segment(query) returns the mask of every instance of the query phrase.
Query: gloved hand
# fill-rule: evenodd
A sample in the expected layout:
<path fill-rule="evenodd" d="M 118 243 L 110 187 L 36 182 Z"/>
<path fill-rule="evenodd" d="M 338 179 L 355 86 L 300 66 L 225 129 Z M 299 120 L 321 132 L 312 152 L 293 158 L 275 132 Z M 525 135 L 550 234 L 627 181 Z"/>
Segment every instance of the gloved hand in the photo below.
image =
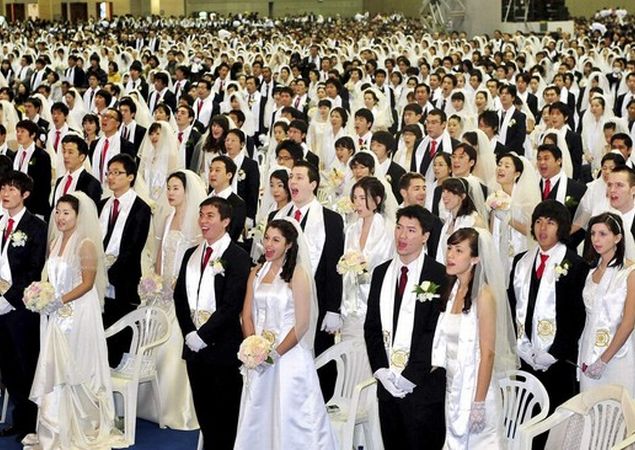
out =
<path fill-rule="evenodd" d="M 599 358 L 594 362 L 585 368 L 583 372 L 586 376 L 592 379 L 597 380 L 601 378 L 607 367 L 607 363 L 606 363 Z"/>
<path fill-rule="evenodd" d="M 399 374 L 395 374 L 395 385 L 401 390 L 407 393 L 408 394 L 412 393 L 416 385 L 409 380 L 403 376 Z"/>
<path fill-rule="evenodd" d="M 342 326 L 342 320 L 340 314 L 338 313 L 327 311 L 322 323 L 321 327 L 321 331 L 325 331 L 330 334 L 334 334 L 340 331 Z"/>
<path fill-rule="evenodd" d="M 534 353 L 532 347 L 528 346 L 520 345 L 517 350 L 517 353 L 520 358 L 535 370 L 539 370 L 535 366 L 534 357 Z"/>
<path fill-rule="evenodd" d="M 59 295 L 55 297 L 54 301 L 45 306 L 41 311 L 41 314 L 48 315 L 50 315 L 64 306 L 64 304 L 62 301 L 62 297 L 63 296 Z"/>
<path fill-rule="evenodd" d="M 399 388 L 396 384 L 396 374 L 388 368 L 382 368 L 377 370 L 374 374 L 374 376 L 393 397 L 400 398 L 404 398 L 407 393 Z"/>
<path fill-rule="evenodd" d="M 536 370 L 547 371 L 552 364 L 558 361 L 551 355 L 547 352 L 543 350 L 538 350 L 540 351 L 536 351 L 534 358 L 534 363 Z"/>
<path fill-rule="evenodd" d="M 208 346 L 200 337 L 196 331 L 193 331 L 186 335 L 185 343 L 191 351 L 198 352 Z"/>
<path fill-rule="evenodd" d="M 484 430 L 486 423 L 486 417 L 485 402 L 483 401 L 478 402 L 474 401 L 471 408 L 470 412 L 469 421 L 469 431 L 476 434 L 480 433 Z"/>

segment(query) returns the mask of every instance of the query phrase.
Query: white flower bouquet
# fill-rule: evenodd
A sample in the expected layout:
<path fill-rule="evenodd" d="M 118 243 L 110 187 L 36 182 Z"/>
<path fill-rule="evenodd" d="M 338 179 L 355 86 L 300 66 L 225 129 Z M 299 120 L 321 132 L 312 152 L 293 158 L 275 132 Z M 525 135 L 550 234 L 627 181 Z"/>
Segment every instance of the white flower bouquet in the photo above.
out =
<path fill-rule="evenodd" d="M 27 309 L 40 314 L 44 309 L 55 301 L 55 290 L 52 283 L 37 281 L 30 284 L 24 291 L 23 300 Z"/>
<path fill-rule="evenodd" d="M 486 202 L 487 206 L 492 210 L 498 210 L 505 211 L 510 210 L 511 198 L 508 194 L 503 191 L 496 191 L 488 196 Z"/>
<path fill-rule="evenodd" d="M 163 299 L 164 295 L 163 290 L 163 278 L 159 275 L 155 273 L 152 273 L 141 278 L 138 287 L 138 293 L 141 300 L 142 304 L 152 304 Z"/>
<path fill-rule="evenodd" d="M 363 254 L 358 251 L 354 250 L 349 250 L 343 255 L 338 262 L 337 267 L 337 272 L 342 275 L 344 275 L 348 273 L 356 275 L 361 275 L 367 272 L 367 263 Z"/>
<path fill-rule="evenodd" d="M 354 210 L 354 206 L 352 202 L 348 196 L 343 196 L 335 203 L 334 207 L 335 211 L 343 215 L 351 214 Z"/>
<path fill-rule="evenodd" d="M 254 369 L 263 363 L 273 364 L 273 358 L 271 357 L 272 347 L 272 342 L 265 337 L 258 335 L 253 335 L 244 339 L 240 346 L 238 354 L 238 358 L 247 369 Z"/>

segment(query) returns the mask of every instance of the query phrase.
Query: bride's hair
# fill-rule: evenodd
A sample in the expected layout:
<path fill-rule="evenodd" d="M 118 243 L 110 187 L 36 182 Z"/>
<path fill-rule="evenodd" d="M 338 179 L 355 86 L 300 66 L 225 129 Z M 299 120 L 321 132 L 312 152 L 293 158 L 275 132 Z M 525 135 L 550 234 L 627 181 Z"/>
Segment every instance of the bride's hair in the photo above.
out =
<path fill-rule="evenodd" d="M 383 213 L 385 197 L 386 197 L 386 192 L 382 183 L 376 178 L 372 176 L 368 176 L 362 178 L 353 185 L 350 195 L 351 202 L 354 202 L 354 193 L 355 189 L 360 188 L 363 190 L 366 198 L 366 207 L 370 209 L 368 202 L 369 198 L 372 198 L 376 203 L 376 210 L 374 211 L 380 214 Z M 380 201 L 376 201 L 378 197 Z"/>
<path fill-rule="evenodd" d="M 291 222 L 283 219 L 277 219 L 270 222 L 267 227 L 267 230 L 274 228 L 280 231 L 282 235 L 285 239 L 287 244 L 292 244 L 286 253 L 286 257 L 281 271 L 280 276 L 285 282 L 289 283 L 293 275 L 296 266 L 298 251 L 298 232 Z"/>
<path fill-rule="evenodd" d="M 471 257 L 475 257 L 479 256 L 478 248 L 479 234 L 474 228 L 461 228 L 453 233 L 447 240 L 447 246 L 456 245 L 467 240 L 469 243 Z M 473 265 L 470 269 L 471 274 L 464 300 L 464 304 L 462 312 L 467 314 L 469 312 L 472 305 L 472 293 L 474 280 L 474 276 L 476 265 Z M 453 275 L 448 277 L 447 287 L 441 298 L 441 310 L 445 311 L 454 284 L 457 280 L 457 276 Z"/>
<path fill-rule="evenodd" d="M 61 203 L 68 203 L 77 215 L 79 212 L 79 199 L 74 196 L 69 194 L 65 194 L 60 197 L 56 203 L 56 207 L 57 206 Z"/>

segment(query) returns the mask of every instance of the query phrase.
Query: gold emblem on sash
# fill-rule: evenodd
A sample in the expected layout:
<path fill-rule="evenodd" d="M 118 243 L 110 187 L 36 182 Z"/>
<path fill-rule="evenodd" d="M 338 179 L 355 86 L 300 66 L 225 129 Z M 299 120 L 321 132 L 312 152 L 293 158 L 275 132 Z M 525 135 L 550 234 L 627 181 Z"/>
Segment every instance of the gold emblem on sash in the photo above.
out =
<path fill-rule="evenodd" d="M 262 334 L 261 334 L 263 338 L 265 338 L 272 346 L 275 342 L 276 338 L 276 334 L 274 331 L 270 330 L 263 330 Z"/>
<path fill-rule="evenodd" d="M 520 339 L 521 339 L 524 334 L 524 324 L 523 324 L 519 322 L 517 324 L 517 338 Z"/>
<path fill-rule="evenodd" d="M 8 281 L 5 280 L 0 278 L 0 295 L 3 295 L 10 289 L 11 285 Z"/>
<path fill-rule="evenodd" d="M 390 335 L 391 333 L 387 330 L 382 330 L 384 347 L 387 348 L 389 348 L 391 341 Z"/>
<path fill-rule="evenodd" d="M 209 320 L 213 313 L 211 311 L 205 310 L 192 310 L 191 314 L 194 324 L 197 328 L 198 329 L 199 328 Z"/>
<path fill-rule="evenodd" d="M 555 335 L 555 325 L 553 320 L 542 319 L 538 321 L 537 331 L 538 335 L 542 337 L 546 337 Z"/>
<path fill-rule="evenodd" d="M 609 330 L 607 329 L 598 329 L 597 331 L 596 329 L 595 346 L 598 347 L 607 347 L 610 341 L 610 337 Z"/>
<path fill-rule="evenodd" d="M 409 355 L 409 353 L 403 350 L 397 350 L 392 352 L 391 357 L 391 362 L 393 366 L 398 368 L 403 369 L 407 363 Z"/>
<path fill-rule="evenodd" d="M 72 316 L 73 314 L 73 310 L 71 306 L 67 304 L 66 304 L 59 309 L 57 311 L 58 316 L 62 318 L 67 318 Z"/>

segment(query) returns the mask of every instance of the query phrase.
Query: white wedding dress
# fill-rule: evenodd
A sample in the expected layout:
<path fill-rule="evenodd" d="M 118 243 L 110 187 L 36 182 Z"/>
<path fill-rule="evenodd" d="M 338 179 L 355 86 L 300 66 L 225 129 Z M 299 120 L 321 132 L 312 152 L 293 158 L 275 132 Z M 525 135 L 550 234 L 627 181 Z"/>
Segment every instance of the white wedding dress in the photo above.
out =
<path fill-rule="evenodd" d="M 102 323 L 100 301 L 94 285 L 91 290 L 79 298 L 69 303 L 49 316 L 41 315 L 41 349 L 30 397 L 39 407 L 37 426 L 39 445 L 33 448 L 68 450 L 83 449 L 89 450 L 108 449 L 123 441 L 113 424 L 115 415 L 105 335 Z M 47 264 L 48 279 L 58 295 L 67 293 L 82 282 L 81 267 L 79 255 L 59 256 L 61 238 L 54 246 Z M 71 238 L 66 246 L 67 252 L 80 247 Z"/>
<path fill-rule="evenodd" d="M 312 352 L 298 343 L 261 373 L 249 369 L 244 378 L 238 427 L 235 449 L 244 450 L 260 449 L 277 450 L 300 449 L 323 450 L 334 450 L 338 448 L 336 439 L 330 424 L 315 367 Z M 262 334 L 264 330 L 274 333 L 276 347 L 295 325 L 295 306 L 290 286 L 277 275 L 272 283 L 262 283 L 262 279 L 269 271 L 270 263 L 265 263 L 254 281 L 253 308 L 253 318 L 256 334 Z"/>
<path fill-rule="evenodd" d="M 185 362 L 181 357 L 184 341 L 175 315 L 174 304 L 171 300 L 153 305 L 163 308 L 169 318 L 171 325 L 171 333 L 168 341 L 156 350 L 156 365 L 159 383 L 159 388 L 163 409 L 162 413 L 163 423 L 171 429 L 184 430 L 193 430 L 199 428 L 193 403 L 193 399 Z M 162 275 L 167 287 L 166 299 L 171 299 L 174 283 L 178 275 L 185 251 L 197 243 L 188 241 L 180 230 L 169 230 L 169 223 L 164 237 L 161 249 Z M 157 423 L 159 422 L 159 414 L 156 410 L 152 398 L 149 382 L 140 386 L 139 393 L 138 416 Z"/>

